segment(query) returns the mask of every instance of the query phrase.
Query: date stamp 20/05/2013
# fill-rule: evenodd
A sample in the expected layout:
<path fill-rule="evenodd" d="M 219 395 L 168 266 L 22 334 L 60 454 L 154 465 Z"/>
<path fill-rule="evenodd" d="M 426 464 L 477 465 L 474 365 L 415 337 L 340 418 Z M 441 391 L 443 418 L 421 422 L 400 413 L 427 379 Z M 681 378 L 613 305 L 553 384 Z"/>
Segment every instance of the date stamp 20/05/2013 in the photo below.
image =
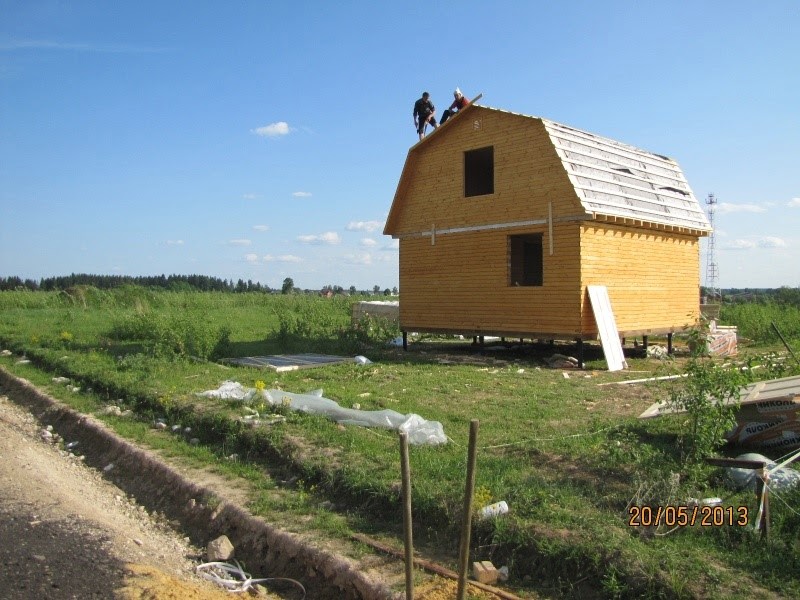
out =
<path fill-rule="evenodd" d="M 674 505 L 639 506 L 633 505 L 628 510 L 628 525 L 632 527 L 652 527 L 663 525 L 668 527 L 699 526 L 703 527 L 746 526 L 748 522 L 748 506 L 740 506 Z"/>

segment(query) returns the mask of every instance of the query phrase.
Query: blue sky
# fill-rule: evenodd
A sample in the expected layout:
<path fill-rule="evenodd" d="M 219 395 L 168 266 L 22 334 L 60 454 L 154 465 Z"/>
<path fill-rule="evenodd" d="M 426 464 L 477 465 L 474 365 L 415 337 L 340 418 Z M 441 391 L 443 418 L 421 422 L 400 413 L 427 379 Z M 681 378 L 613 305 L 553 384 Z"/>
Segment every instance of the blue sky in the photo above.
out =
<path fill-rule="evenodd" d="M 440 2 L 405 3 L 338 1 L 135 2 L 0 0 L 0 276 L 45 277 L 76 272 L 135 275 L 196 274 L 258 281 L 276 288 L 288 276 L 300 287 L 398 285 L 398 244 L 381 233 L 409 146 L 417 142 L 411 115 L 413 102 L 427 89 L 441 114 L 457 85 L 470 97 L 482 92 L 484 105 L 547 118 L 677 159 L 698 199 L 716 194 L 716 256 L 720 287 L 800 287 L 800 1 L 690 1 Z"/>

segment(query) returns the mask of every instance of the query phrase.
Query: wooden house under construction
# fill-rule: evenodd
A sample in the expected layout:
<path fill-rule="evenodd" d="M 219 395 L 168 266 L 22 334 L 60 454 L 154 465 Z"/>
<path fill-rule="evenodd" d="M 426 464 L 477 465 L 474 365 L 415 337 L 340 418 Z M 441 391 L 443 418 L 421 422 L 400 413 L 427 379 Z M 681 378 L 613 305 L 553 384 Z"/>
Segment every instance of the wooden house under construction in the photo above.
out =
<path fill-rule="evenodd" d="M 544 119 L 472 104 L 409 150 L 383 233 L 399 240 L 400 324 L 403 331 L 454 333 L 472 336 L 496 335 L 515 338 L 596 340 L 599 330 L 587 292 L 595 286 L 605 286 L 619 337 L 672 334 L 697 321 L 700 313 L 700 238 L 710 232 L 709 223 L 677 163 L 672 159 Z"/>

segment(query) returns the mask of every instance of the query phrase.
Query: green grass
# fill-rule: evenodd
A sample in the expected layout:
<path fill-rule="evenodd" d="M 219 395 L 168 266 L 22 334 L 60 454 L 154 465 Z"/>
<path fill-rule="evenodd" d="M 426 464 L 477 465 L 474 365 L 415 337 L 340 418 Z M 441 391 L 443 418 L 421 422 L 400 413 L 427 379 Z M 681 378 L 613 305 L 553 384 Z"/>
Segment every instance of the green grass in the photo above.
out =
<path fill-rule="evenodd" d="M 91 401 L 78 394 L 65 394 L 88 413 L 104 402 L 119 402 L 134 409 L 141 421 L 114 423 L 133 438 L 155 443 L 149 423 L 159 416 L 190 426 L 203 445 L 179 447 L 176 451 L 199 463 L 220 463 L 236 477 L 251 478 L 268 464 L 296 481 L 292 496 L 277 494 L 274 480 L 260 489 L 252 507 L 263 514 L 280 511 L 309 515 L 312 525 L 341 535 L 356 529 L 380 536 L 398 534 L 400 526 L 398 443 L 393 432 L 339 426 L 321 417 L 290 413 L 282 425 L 250 430 L 236 419 L 246 413 L 238 403 L 197 398 L 196 392 L 216 388 L 225 378 L 300 393 L 322 387 L 326 397 L 367 410 L 387 408 L 440 421 L 453 443 L 438 447 L 411 448 L 415 534 L 423 547 L 455 548 L 460 519 L 469 421 L 480 419 L 477 483 L 486 501 L 507 500 L 512 512 L 497 521 L 475 523 L 473 558 L 509 565 L 518 586 L 527 575 L 537 591 L 558 594 L 576 593 L 585 586 L 610 597 L 760 596 L 759 589 L 800 596 L 800 552 L 795 541 L 800 531 L 797 495 L 786 498 L 792 510 L 773 502 L 773 533 L 768 544 L 737 528 L 692 528 L 657 537 L 627 526 L 627 504 L 633 499 L 655 503 L 679 503 L 690 497 L 722 496 L 729 505 L 745 504 L 755 511 L 754 498 L 722 488 L 718 471 L 708 468 L 686 470 L 676 444 L 684 422 L 679 417 L 640 421 L 634 418 L 653 401 L 666 399 L 674 380 L 637 386 L 599 386 L 615 380 L 680 373 L 681 360 L 662 362 L 637 356 L 629 358 L 631 374 L 607 373 L 600 349 L 590 348 L 586 370 L 569 374 L 545 368 L 543 358 L 556 351 L 568 354 L 575 348 L 563 345 L 477 355 L 463 342 L 441 339 L 413 345 L 407 354 L 378 342 L 394 330 L 382 324 L 349 325 L 349 300 L 251 294 L 155 292 L 130 287 L 120 291 L 85 290 L 81 293 L 0 292 L 0 342 L 35 361 L 35 368 L 0 359 L 2 366 L 26 376 L 35 371 L 43 384 L 51 375 L 66 375 L 93 392 Z M 140 315 L 157 319 L 177 315 L 203 324 L 207 331 L 229 328 L 228 357 L 305 350 L 367 354 L 373 365 L 348 364 L 284 373 L 235 368 L 156 351 L 121 326 Z M 792 311 L 764 314 L 794 340 Z M 341 508 L 334 512 L 315 508 L 326 498 Z M 790 360 L 781 362 L 782 375 L 797 373 Z M 242 460 L 232 465 L 220 458 L 236 452 Z M 753 337 L 773 350 L 775 340 Z M 723 312 L 723 322 L 739 325 L 729 313 Z M 749 358 L 760 362 L 763 346 Z"/>
<path fill-rule="evenodd" d="M 800 343 L 800 307 L 786 304 L 770 303 L 738 303 L 740 304 L 722 304 L 720 315 L 720 322 L 724 324 L 732 324 L 736 325 L 741 336 L 760 343 L 781 344 L 780 339 L 772 324 L 776 326 L 783 337 L 790 343 Z"/>

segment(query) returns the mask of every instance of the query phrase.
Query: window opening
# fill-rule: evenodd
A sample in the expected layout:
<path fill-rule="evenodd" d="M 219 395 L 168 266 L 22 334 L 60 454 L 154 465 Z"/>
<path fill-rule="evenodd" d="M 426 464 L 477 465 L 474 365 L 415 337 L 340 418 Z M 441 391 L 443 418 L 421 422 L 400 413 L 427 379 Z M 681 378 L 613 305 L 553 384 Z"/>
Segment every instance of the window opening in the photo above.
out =
<path fill-rule="evenodd" d="M 494 193 L 494 171 L 493 146 L 464 152 L 464 195 L 467 197 L 490 194 Z"/>
<path fill-rule="evenodd" d="M 511 286 L 543 286 L 543 234 L 528 234 L 509 236 L 509 280 Z"/>

